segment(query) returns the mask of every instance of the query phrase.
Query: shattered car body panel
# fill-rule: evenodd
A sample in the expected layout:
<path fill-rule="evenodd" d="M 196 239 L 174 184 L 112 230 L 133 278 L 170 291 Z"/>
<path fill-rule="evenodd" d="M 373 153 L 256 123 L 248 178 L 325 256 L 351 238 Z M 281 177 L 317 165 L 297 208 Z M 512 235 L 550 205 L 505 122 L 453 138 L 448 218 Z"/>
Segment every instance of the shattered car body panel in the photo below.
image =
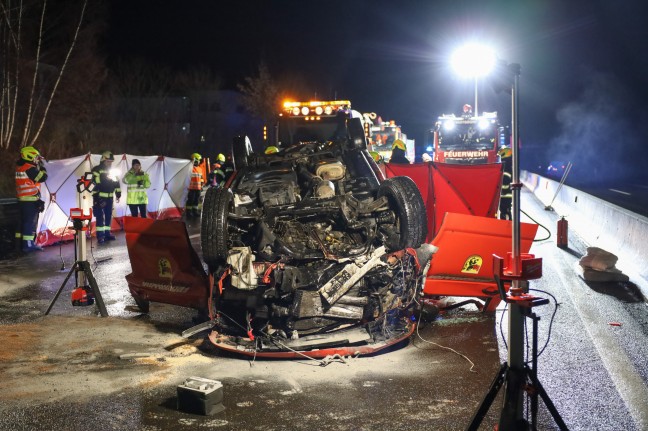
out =
<path fill-rule="evenodd" d="M 320 358 L 330 348 L 340 352 L 365 354 L 387 347 L 409 336 L 414 326 L 411 319 L 423 281 L 423 270 L 416 250 L 425 240 L 427 230 L 424 205 L 417 187 L 407 176 L 384 180 L 377 176 L 378 169 L 366 150 L 364 135 L 352 135 L 363 127 L 359 124 L 349 125 L 354 119 L 338 117 L 334 121 L 343 122 L 346 135 L 328 140 L 297 141 L 273 154 L 257 154 L 232 148 L 237 170 L 228 188 L 209 189 L 204 199 L 201 232 L 203 257 L 217 285 L 211 310 L 214 326 L 210 339 L 217 347 L 241 353 L 285 357 L 306 354 Z M 428 261 L 431 254 L 427 250 L 422 253 Z"/>

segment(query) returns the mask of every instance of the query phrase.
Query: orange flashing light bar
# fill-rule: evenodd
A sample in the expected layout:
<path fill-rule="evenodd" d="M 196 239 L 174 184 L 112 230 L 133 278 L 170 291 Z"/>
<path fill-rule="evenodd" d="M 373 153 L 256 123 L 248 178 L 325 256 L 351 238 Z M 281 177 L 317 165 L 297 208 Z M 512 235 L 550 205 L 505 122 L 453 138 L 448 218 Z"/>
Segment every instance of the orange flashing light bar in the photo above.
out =
<path fill-rule="evenodd" d="M 310 117 L 310 119 L 315 119 L 314 116 L 329 115 L 334 115 L 339 109 L 349 109 L 351 105 L 350 101 L 346 100 L 340 100 L 338 101 L 318 101 L 300 102 L 284 101 L 283 106 L 284 112 L 293 116 L 299 116 Z"/>

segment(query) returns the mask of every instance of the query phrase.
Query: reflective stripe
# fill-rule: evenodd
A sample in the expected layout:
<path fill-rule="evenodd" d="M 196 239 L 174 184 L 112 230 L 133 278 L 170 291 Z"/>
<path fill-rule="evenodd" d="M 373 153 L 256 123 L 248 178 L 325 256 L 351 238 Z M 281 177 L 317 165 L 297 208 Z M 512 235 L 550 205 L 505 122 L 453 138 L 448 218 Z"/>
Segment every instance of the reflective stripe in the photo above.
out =
<path fill-rule="evenodd" d="M 28 201 L 34 201 L 39 199 L 40 187 L 38 183 L 30 179 L 26 171 L 35 166 L 26 163 L 17 167 L 15 174 L 16 193 L 19 200 Z M 41 178 L 43 173 L 41 171 L 36 178 Z"/>
<path fill-rule="evenodd" d="M 511 191 L 511 186 L 510 184 L 512 179 L 512 175 L 508 172 L 504 172 L 503 175 L 501 190 L 501 198 L 511 198 L 513 197 Z"/>
<path fill-rule="evenodd" d="M 34 181 L 36 182 L 40 182 L 41 178 L 45 175 L 45 172 L 43 171 L 39 171 L 38 175 L 35 177 Z"/>

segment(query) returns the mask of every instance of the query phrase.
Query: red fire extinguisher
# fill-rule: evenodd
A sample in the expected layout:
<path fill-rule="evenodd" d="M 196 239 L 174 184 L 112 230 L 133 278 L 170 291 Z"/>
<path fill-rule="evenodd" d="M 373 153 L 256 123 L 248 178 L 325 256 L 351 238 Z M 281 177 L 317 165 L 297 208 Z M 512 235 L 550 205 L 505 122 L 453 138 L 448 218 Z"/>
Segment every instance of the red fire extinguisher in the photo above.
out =
<path fill-rule="evenodd" d="M 568 248 L 568 221 L 563 217 L 558 220 L 557 225 L 557 246 L 561 248 Z"/>

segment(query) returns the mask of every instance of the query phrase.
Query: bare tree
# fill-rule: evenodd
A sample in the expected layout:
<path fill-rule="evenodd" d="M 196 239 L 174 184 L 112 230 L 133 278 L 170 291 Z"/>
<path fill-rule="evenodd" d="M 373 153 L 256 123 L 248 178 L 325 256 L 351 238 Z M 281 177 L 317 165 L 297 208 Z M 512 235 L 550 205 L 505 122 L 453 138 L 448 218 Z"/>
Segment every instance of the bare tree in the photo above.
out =
<path fill-rule="evenodd" d="M 176 74 L 168 68 L 146 63 L 138 59 L 130 61 L 121 61 L 116 64 L 111 80 L 111 91 L 107 97 L 112 103 L 102 120 L 106 127 L 106 135 L 111 137 L 116 144 L 110 148 L 147 152 L 155 151 L 159 154 L 169 155 L 186 141 L 186 135 L 183 131 L 183 126 L 188 123 L 189 101 L 183 88 L 178 89 L 179 82 L 189 86 L 190 79 L 182 74 Z"/>
<path fill-rule="evenodd" d="M 186 94 L 195 91 L 218 91 L 221 87 L 221 78 L 215 74 L 214 74 L 212 70 L 205 66 L 203 66 L 190 69 L 190 70 L 177 74 L 174 85 L 175 90 L 181 93 Z"/>
<path fill-rule="evenodd" d="M 62 40 L 49 41 L 49 29 L 47 22 L 49 9 L 48 0 L 36 0 L 31 2 L 23 0 L 0 0 L 0 37 L 2 88 L 0 103 L 0 148 L 7 150 L 14 141 L 19 146 L 33 145 L 37 142 L 46 123 L 50 109 L 77 41 L 85 17 L 88 0 L 80 0 L 72 32 L 64 43 L 67 47 L 62 58 L 54 59 L 45 62 L 45 48 L 49 48 L 48 44 L 60 44 Z M 33 16 L 39 17 L 32 21 Z"/>
<path fill-rule="evenodd" d="M 258 71 L 258 76 L 254 77 L 246 77 L 244 83 L 237 86 L 243 95 L 243 102 L 247 110 L 253 115 L 257 116 L 263 120 L 264 124 L 268 124 L 271 119 L 274 118 L 280 107 L 279 91 L 276 83 L 272 78 L 266 64 L 262 62 L 259 66 Z"/>

